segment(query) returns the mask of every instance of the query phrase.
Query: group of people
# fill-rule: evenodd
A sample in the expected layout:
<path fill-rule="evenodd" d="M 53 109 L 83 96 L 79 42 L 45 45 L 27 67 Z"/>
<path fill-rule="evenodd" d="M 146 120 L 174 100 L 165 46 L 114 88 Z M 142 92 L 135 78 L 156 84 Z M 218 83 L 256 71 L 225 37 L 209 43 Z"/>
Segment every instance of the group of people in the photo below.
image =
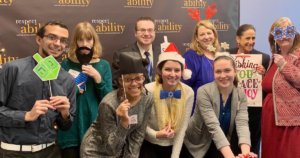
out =
<path fill-rule="evenodd" d="M 267 55 L 254 49 L 255 41 L 255 28 L 249 24 L 240 25 L 236 34 L 237 47 L 226 52 L 221 52 L 217 30 L 209 20 L 203 20 L 198 22 L 193 33 L 190 48 L 182 57 L 174 43 L 170 43 L 163 51 L 153 44 L 155 37 L 155 21 L 150 17 L 139 17 L 135 25 L 135 42 L 114 52 L 112 64 L 102 58 L 102 46 L 96 31 L 89 22 L 80 22 L 75 27 L 68 51 L 68 58 L 63 60 L 57 79 L 47 81 L 43 81 L 32 71 L 38 62 L 31 56 L 4 64 L 0 74 L 0 157 L 7 158 L 25 157 L 32 158 L 51 158 L 126 157 L 157 158 L 161 157 L 184 158 L 194 157 L 215 158 L 223 157 L 256 158 L 261 147 L 262 158 L 285 157 L 300 157 L 300 152 L 297 148 L 300 129 L 299 110 L 300 90 L 300 62 L 299 35 L 290 19 L 283 17 L 273 22 L 269 34 L 269 41 L 272 54 L 271 58 Z M 262 62 L 256 69 L 263 78 L 262 85 L 264 92 L 263 107 L 249 107 L 244 91 L 239 88 L 235 61 L 231 54 L 262 54 Z M 57 58 L 64 52 L 68 45 L 69 33 L 67 26 L 57 22 L 49 22 L 40 28 L 36 37 L 38 48 L 37 52 L 44 58 L 50 56 Z M 210 50 L 211 45 L 216 49 Z"/>

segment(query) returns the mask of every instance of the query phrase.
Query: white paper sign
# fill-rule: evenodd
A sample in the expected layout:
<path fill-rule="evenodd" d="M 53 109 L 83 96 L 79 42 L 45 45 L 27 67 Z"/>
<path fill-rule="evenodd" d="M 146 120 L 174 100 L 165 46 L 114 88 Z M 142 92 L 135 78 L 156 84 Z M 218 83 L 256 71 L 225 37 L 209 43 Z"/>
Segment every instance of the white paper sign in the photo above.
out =
<path fill-rule="evenodd" d="M 262 105 L 262 85 L 261 87 L 262 76 L 257 73 L 256 70 L 257 66 L 262 64 L 262 55 L 260 54 L 230 54 L 234 57 L 238 72 L 237 73 L 238 79 L 239 81 L 238 86 L 241 87 L 244 91 L 247 97 L 248 105 L 250 107 L 261 107 Z"/>

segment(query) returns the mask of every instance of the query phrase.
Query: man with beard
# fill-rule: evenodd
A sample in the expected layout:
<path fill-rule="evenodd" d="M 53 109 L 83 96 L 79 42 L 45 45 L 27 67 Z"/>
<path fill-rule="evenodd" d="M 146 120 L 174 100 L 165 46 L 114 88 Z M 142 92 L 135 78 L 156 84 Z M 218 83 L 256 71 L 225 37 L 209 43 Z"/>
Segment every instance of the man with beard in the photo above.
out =
<path fill-rule="evenodd" d="M 43 81 L 35 74 L 33 70 L 37 63 L 32 56 L 24 58 L 19 59 L 3 65 L 3 69 L 0 73 L 0 138 L 1 144 L 0 154 L 4 158 L 16 158 L 20 157 L 33 158 L 39 157 L 46 158 L 60 158 L 60 152 L 55 142 L 57 134 L 57 128 L 65 130 L 71 127 L 75 111 L 75 98 L 76 86 L 71 76 L 65 71 L 60 69 L 56 80 Z M 40 56 L 44 58 L 51 55 L 55 58 L 60 56 L 67 46 L 69 34 L 68 29 L 65 25 L 57 22 L 48 22 L 37 31 L 36 41 L 38 45 L 38 52 Z"/>
<path fill-rule="evenodd" d="M 158 58 L 159 52 L 160 52 L 160 48 L 151 44 L 154 42 L 155 38 L 155 24 L 154 20 L 150 17 L 140 17 L 136 20 L 135 27 L 135 35 L 134 33 L 136 40 L 137 41 L 130 45 L 128 45 L 121 49 L 115 52 L 113 56 L 112 70 L 113 72 L 113 87 L 117 89 L 117 85 L 118 81 L 116 73 L 119 69 L 119 57 L 122 52 L 135 52 L 137 56 L 138 56 L 148 63 L 145 67 L 145 72 L 147 72 L 145 78 L 145 83 L 150 83 L 148 82 L 154 81 L 155 75 L 155 69 Z"/>

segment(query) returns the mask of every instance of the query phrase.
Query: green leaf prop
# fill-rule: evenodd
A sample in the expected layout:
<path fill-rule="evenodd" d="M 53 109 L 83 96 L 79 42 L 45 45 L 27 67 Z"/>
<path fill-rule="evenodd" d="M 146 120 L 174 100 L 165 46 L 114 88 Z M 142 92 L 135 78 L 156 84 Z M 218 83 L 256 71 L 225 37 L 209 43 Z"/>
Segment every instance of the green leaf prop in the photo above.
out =
<path fill-rule="evenodd" d="M 37 53 L 33 55 L 33 57 L 37 62 L 38 63 L 34 68 L 33 70 L 42 81 L 54 80 L 57 79 L 60 69 L 61 66 L 60 65 L 52 55 L 51 57 L 51 55 L 45 58 L 43 58 L 40 56 L 41 55 Z"/>

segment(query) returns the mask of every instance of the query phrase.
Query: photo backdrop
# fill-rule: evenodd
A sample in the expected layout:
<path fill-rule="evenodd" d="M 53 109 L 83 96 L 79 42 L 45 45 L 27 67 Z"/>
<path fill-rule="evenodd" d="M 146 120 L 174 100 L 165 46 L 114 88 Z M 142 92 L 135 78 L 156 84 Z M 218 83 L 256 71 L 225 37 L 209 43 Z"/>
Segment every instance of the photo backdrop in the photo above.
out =
<path fill-rule="evenodd" d="M 48 21 L 53 20 L 61 21 L 69 27 L 71 36 L 74 27 L 78 22 L 87 21 L 93 24 L 100 38 L 103 48 L 103 58 L 111 62 L 113 53 L 116 50 L 134 42 L 134 30 L 135 20 L 141 16 L 150 16 L 155 20 L 156 26 L 156 38 L 155 43 L 159 44 L 163 42 L 163 36 L 168 36 L 168 40 L 175 43 L 183 54 L 189 46 L 195 25 L 198 20 L 211 19 L 218 31 L 220 42 L 225 42 L 229 43 L 231 48 L 235 46 L 235 34 L 236 30 L 239 25 L 239 0 L 228 0 L 224 1 L 210 0 L 0 0 L 0 65 L 13 60 L 34 54 L 37 50 L 37 45 L 35 41 L 35 35 L 37 31 L 42 25 Z"/>

